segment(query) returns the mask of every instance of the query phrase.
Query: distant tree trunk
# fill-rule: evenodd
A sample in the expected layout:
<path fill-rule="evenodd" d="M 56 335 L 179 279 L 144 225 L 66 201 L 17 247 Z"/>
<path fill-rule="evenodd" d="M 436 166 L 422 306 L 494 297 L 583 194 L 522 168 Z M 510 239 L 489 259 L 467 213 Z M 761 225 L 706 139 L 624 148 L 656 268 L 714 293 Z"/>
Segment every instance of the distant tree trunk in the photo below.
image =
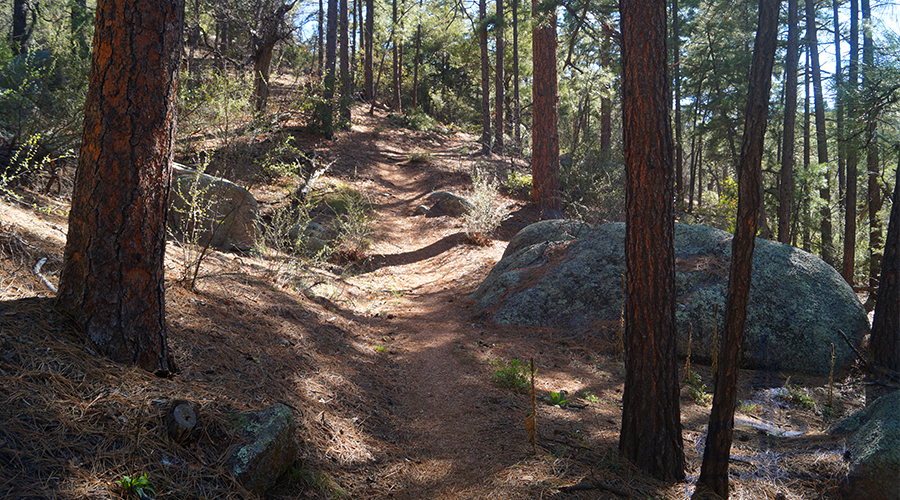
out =
<path fill-rule="evenodd" d="M 421 32 L 422 26 L 420 21 L 417 26 L 415 47 L 414 70 L 412 104 L 413 109 L 418 108 L 418 81 L 420 57 L 421 45 Z"/>
<path fill-rule="evenodd" d="M 340 34 L 340 66 L 341 94 L 340 103 L 341 125 L 342 129 L 349 129 L 351 121 L 352 83 L 350 72 L 349 47 L 349 9 L 348 0 L 340 0 L 339 10 Z"/>
<path fill-rule="evenodd" d="M 706 445 L 695 498 L 701 498 L 705 489 L 711 491 L 724 499 L 728 498 L 728 472 L 734 424 L 734 412 L 737 399 L 737 383 L 751 283 L 751 275 L 760 202 L 761 166 L 768 113 L 771 78 L 777 41 L 780 0 L 760 0 L 759 20 L 749 81 L 748 101 L 745 115 L 746 119 L 741 152 L 741 177 L 735 235 L 732 244 L 732 258 L 726 302 L 725 321 Z"/>
<path fill-rule="evenodd" d="M 338 11 L 337 0 L 328 0 L 327 7 L 327 22 L 323 102 L 319 106 L 319 121 L 323 135 L 329 139 L 333 138 L 334 129 L 333 120 L 333 105 L 336 82 L 336 77 L 335 72 L 336 66 Z"/>
<path fill-rule="evenodd" d="M 778 226 L 778 241 L 786 244 L 790 243 L 790 233 L 791 211 L 793 200 L 793 176 L 795 149 L 795 128 L 796 124 L 799 53 L 799 31 L 798 0 L 788 0 L 788 37 L 787 52 L 785 64 L 785 112 L 783 128 L 783 141 L 779 193 Z"/>
<path fill-rule="evenodd" d="M 601 102 L 600 144 L 601 154 L 608 158 L 611 153 L 611 120 L 612 110 L 611 101 L 609 97 L 609 89 L 607 88 L 604 92 Z M 601 43 L 601 67 L 606 68 L 610 68 L 610 60 L 611 42 L 609 33 L 604 33 L 604 37 Z"/>
<path fill-rule="evenodd" d="M 283 4 L 273 12 L 266 14 L 261 21 L 259 35 L 253 35 L 253 43 L 254 51 L 253 55 L 254 67 L 254 108 L 257 113 L 261 113 L 265 111 L 270 90 L 269 88 L 270 66 L 275 45 L 282 37 L 279 32 L 280 27 L 284 20 L 284 16 L 292 9 L 294 2 Z"/>
<path fill-rule="evenodd" d="M 856 134 L 849 134 L 853 137 L 845 142 L 842 132 L 843 123 L 838 123 L 839 139 L 843 144 L 838 150 L 846 150 L 846 186 L 845 209 L 845 234 L 842 273 L 845 280 L 852 286 L 854 275 L 857 220 L 859 142 L 856 138 Z M 858 87 L 859 66 L 858 62 L 859 52 L 859 25 L 858 20 L 859 4 L 858 0 L 850 0 L 850 52 L 848 74 L 848 87 L 854 89 Z M 851 100 L 848 112 L 851 123 L 856 122 L 859 118 L 859 113 L 855 100 Z M 838 85 L 838 104 L 842 105 L 844 94 L 842 88 Z M 835 39 L 837 44 L 840 37 L 836 35 Z"/>
<path fill-rule="evenodd" d="M 29 8 L 26 0 L 13 0 L 13 20 L 10 38 L 12 55 L 17 55 L 25 53 L 27 45 L 37 22 L 37 7 Z M 31 14 L 31 25 L 28 27 L 28 14 L 29 10 Z"/>
<path fill-rule="evenodd" d="M 118 362 L 129 363 L 161 375 L 175 370 L 167 349 L 164 290 L 164 261 L 172 152 L 175 128 L 177 78 L 181 55 L 184 3 L 180 0 L 158 2 L 143 0 L 99 0 L 97 10 L 90 82 L 85 107 L 84 129 L 69 219 L 69 228 L 57 300 L 58 307 L 76 320 L 90 343 L 103 354 Z"/>
<path fill-rule="evenodd" d="M 873 110 L 868 118 L 866 126 L 866 169 L 868 173 L 869 242 L 870 255 L 869 266 L 869 280 L 870 286 L 876 286 L 879 282 L 879 265 L 881 261 L 882 227 L 878 212 L 882 209 L 883 201 L 879 180 L 880 172 L 878 141 L 876 134 L 877 118 Z M 872 36 L 871 12 L 869 0 L 862 0 L 861 5 L 864 33 L 863 60 L 863 81 L 872 81 L 869 76 L 874 69 L 874 42 Z M 898 203 L 895 198 L 894 203 Z"/>
<path fill-rule="evenodd" d="M 810 93 L 810 49 L 807 45 L 805 53 L 804 91 L 804 149 L 803 153 L 804 157 L 804 173 L 808 174 L 810 172 L 811 160 L 811 116 Z M 811 226 L 809 202 L 809 188 L 808 184 L 804 184 L 802 188 L 801 198 L 802 214 L 801 212 L 802 224 L 801 232 L 802 234 L 802 249 L 807 252 L 811 252 Z"/>
<path fill-rule="evenodd" d="M 498 154 L 503 154 L 504 138 L 504 75 L 504 48 L 503 33 L 504 23 L 503 0 L 496 0 L 496 21 L 495 25 L 496 33 L 496 54 L 495 77 L 495 119 L 494 128 L 495 138 L 493 148 Z"/>
<path fill-rule="evenodd" d="M 350 38 L 351 42 L 350 53 L 350 71 L 351 87 L 355 88 L 357 84 L 356 76 L 358 63 L 357 62 L 357 34 L 361 33 L 358 29 L 358 24 L 361 17 L 358 13 L 361 13 L 361 0 L 354 0 L 351 9 L 353 16 L 352 26 L 350 30 Z M 360 35 L 360 43 L 362 43 Z"/>
<path fill-rule="evenodd" d="M 324 77 L 325 57 L 325 31 L 324 20 L 325 12 L 323 4 L 323 0 L 318 0 L 318 6 L 319 6 L 317 18 L 318 25 L 317 34 L 317 48 L 318 46 L 317 54 L 318 64 L 317 69 L 317 73 L 320 78 Z"/>
<path fill-rule="evenodd" d="M 680 29 L 678 0 L 672 0 L 672 6 L 673 46 L 672 50 L 673 56 L 675 116 L 674 115 L 675 131 L 675 197 L 677 206 L 681 207 L 684 203 L 683 168 L 683 152 L 681 104 L 680 50 Z"/>
<path fill-rule="evenodd" d="M 842 88 L 843 83 L 843 70 L 841 58 L 837 57 L 835 61 L 835 72 L 833 76 L 833 84 L 835 88 L 835 136 L 838 169 L 838 200 L 844 200 L 846 187 L 846 143 L 844 135 L 844 97 Z M 840 24 L 839 10 L 840 6 L 838 0 L 832 0 L 832 5 L 835 54 L 841 54 L 841 40 L 842 34 Z M 843 205 L 838 209 L 843 211 Z"/>
<path fill-rule="evenodd" d="M 555 219 L 563 217 L 561 201 L 559 170 L 558 97 L 557 52 L 557 24 L 555 4 L 548 1 L 532 0 L 533 30 L 533 120 L 532 143 L 532 198 L 541 213 L 541 219 Z"/>
<path fill-rule="evenodd" d="M 825 105 L 822 87 L 822 82 L 817 41 L 816 6 L 814 0 L 806 0 L 807 32 L 807 45 L 811 56 L 816 129 L 816 136 L 818 163 L 823 164 L 828 164 L 828 151 L 825 115 Z M 823 260 L 831 266 L 835 263 L 831 213 L 830 175 L 825 175 L 824 184 L 819 193 L 823 201 L 821 212 L 822 219 L 820 228 L 822 244 L 821 255 Z"/>
<path fill-rule="evenodd" d="M 518 13 L 519 7 L 518 0 L 512 0 L 512 17 L 513 39 L 513 96 L 512 121 L 514 134 L 514 151 L 516 155 L 520 155 L 522 150 L 521 129 L 520 123 L 521 119 L 520 91 L 519 58 L 518 21 Z"/>
<path fill-rule="evenodd" d="M 490 108 L 490 84 L 489 63 L 486 20 L 486 0 L 479 0 L 479 20 L 478 31 L 481 62 L 481 93 L 482 103 L 481 107 L 482 117 L 482 133 L 481 137 L 482 153 L 487 154 L 491 153 L 491 144 L 492 136 L 491 131 Z"/>
<path fill-rule="evenodd" d="M 895 372 L 900 372 L 900 302 L 900 158 L 898 158 L 898 167 L 895 173 L 895 182 L 892 205 L 883 257 L 874 318 L 871 336 L 871 351 L 874 365 Z"/>
<path fill-rule="evenodd" d="M 391 37 L 392 45 L 392 71 L 393 75 L 392 82 L 392 89 L 393 93 L 392 100 L 392 108 L 395 113 L 402 113 L 401 100 L 401 89 L 400 76 L 402 69 L 401 67 L 398 37 L 398 0 L 392 0 L 392 33 Z"/>
<path fill-rule="evenodd" d="M 623 135 L 626 178 L 626 216 L 625 379 L 622 422 L 619 445 L 620 453 L 644 472 L 666 481 L 683 480 L 685 467 L 680 411 L 676 353 L 674 226 L 674 147 L 670 117 L 670 82 L 667 69 L 666 31 L 666 0 L 620 0 Z"/>
<path fill-rule="evenodd" d="M 374 58 L 373 54 L 374 46 L 374 0 L 365 0 L 366 6 L 365 35 L 364 73 L 365 87 L 365 96 L 367 100 L 373 100 L 375 95 L 374 82 Z"/>
<path fill-rule="evenodd" d="M 701 135 L 698 142 L 697 175 L 697 182 L 698 186 L 697 191 L 697 207 L 702 208 L 703 198 L 703 159 L 704 145 L 703 136 Z"/>

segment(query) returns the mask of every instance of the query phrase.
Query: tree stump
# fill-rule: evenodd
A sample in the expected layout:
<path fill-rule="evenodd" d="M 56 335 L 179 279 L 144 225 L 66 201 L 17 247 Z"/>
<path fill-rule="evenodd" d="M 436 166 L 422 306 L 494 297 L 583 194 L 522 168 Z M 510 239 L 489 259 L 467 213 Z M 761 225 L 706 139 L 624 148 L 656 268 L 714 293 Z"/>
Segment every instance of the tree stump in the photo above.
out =
<path fill-rule="evenodd" d="M 189 438 L 191 433 L 197 422 L 197 414 L 192 403 L 182 400 L 174 400 L 166 413 L 164 421 L 170 438 L 175 442 L 181 444 L 185 443 Z"/>

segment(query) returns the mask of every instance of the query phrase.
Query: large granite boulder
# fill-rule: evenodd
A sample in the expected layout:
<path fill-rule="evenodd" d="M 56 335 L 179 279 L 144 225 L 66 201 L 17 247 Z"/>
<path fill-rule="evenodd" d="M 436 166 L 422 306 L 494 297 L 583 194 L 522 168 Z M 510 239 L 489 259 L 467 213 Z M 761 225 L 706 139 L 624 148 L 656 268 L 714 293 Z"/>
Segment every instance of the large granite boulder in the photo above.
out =
<path fill-rule="evenodd" d="M 878 399 L 871 405 L 840 422 L 829 431 L 832 435 L 845 435 L 847 440 L 847 449 L 850 460 L 850 468 L 847 480 L 841 489 L 841 496 L 846 499 L 893 500 L 900 498 L 900 391 L 896 391 Z"/>
<path fill-rule="evenodd" d="M 625 272 L 624 249 L 625 224 L 615 223 L 592 227 L 569 221 L 547 221 L 526 228 L 512 240 L 513 251 L 498 263 L 472 297 L 476 302 L 475 313 L 500 324 L 540 326 L 586 331 L 619 324 L 623 300 L 622 276 Z M 843 330 L 855 343 L 868 333 L 869 327 L 865 311 L 853 291 L 834 269 L 813 255 L 788 245 L 757 239 L 743 353 L 746 367 L 782 369 L 813 374 L 826 374 L 830 371 L 831 347 L 834 343 L 837 369 L 853 360 L 853 354 L 838 332 Z M 720 333 L 724 324 L 724 309 L 730 263 L 732 234 L 708 227 L 676 224 L 675 235 L 678 351 L 686 355 L 689 333 L 692 324 L 692 355 L 698 359 L 711 358 L 715 311 L 718 305 L 717 326 Z"/>
<path fill-rule="evenodd" d="M 196 239 L 196 243 L 201 246 L 209 246 L 222 250 L 236 250 L 245 251 L 254 248 L 257 233 L 258 203 L 254 197 L 248 190 L 225 179 L 189 170 L 176 169 L 172 187 L 168 220 L 169 228 L 181 239 Z"/>
<path fill-rule="evenodd" d="M 235 451 L 228 462 L 228 466 L 234 476 L 245 488 L 258 495 L 262 495 L 274 486 L 278 480 L 296 460 L 298 447 L 295 435 L 295 424 L 293 412 L 288 406 L 279 403 L 257 413 L 233 415 L 233 423 L 236 432 L 248 442 Z"/>

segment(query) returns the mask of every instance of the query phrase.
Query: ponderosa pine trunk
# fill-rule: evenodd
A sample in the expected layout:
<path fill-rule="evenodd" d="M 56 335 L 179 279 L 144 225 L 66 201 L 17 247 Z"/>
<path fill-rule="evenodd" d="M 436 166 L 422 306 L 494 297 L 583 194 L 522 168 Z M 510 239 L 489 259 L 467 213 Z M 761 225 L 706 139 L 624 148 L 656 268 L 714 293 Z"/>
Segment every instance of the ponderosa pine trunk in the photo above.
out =
<path fill-rule="evenodd" d="M 846 150 L 846 178 L 845 215 L 845 230 L 844 251 L 842 265 L 842 276 L 852 287 L 854 279 L 855 255 L 857 224 L 857 213 L 859 146 L 860 142 L 854 132 L 845 142 L 840 149 Z M 850 0 L 850 38 L 849 43 L 850 49 L 847 86 L 851 89 L 857 89 L 859 73 L 859 0 Z M 850 122 L 854 123 L 859 117 L 859 110 L 855 100 L 850 100 L 848 112 Z M 838 103 L 842 103 L 844 94 L 840 85 L 838 91 Z M 842 132 L 842 122 L 839 126 L 839 140 L 844 139 Z"/>
<path fill-rule="evenodd" d="M 392 51 L 392 111 L 395 113 L 402 113 L 401 94 L 401 78 L 402 66 L 400 60 L 401 54 L 400 50 L 399 33 L 398 0 L 392 0 L 392 23 L 391 27 L 392 31 L 391 37 Z"/>
<path fill-rule="evenodd" d="M 175 371 L 167 349 L 164 288 L 164 262 L 167 214 L 171 177 L 172 146 L 175 133 L 177 75 L 180 66 L 184 4 L 182 0 L 159 2 L 148 0 L 98 0 L 90 80 L 85 106 L 85 120 L 69 219 L 69 227 L 57 300 L 57 307 L 76 321 L 95 350 L 119 362 L 133 364 L 160 375 Z"/>
<path fill-rule="evenodd" d="M 683 150 L 681 104 L 680 50 L 680 34 L 679 11 L 678 0 L 672 0 L 672 6 L 673 46 L 674 98 L 675 107 L 674 111 L 675 137 L 675 189 L 676 203 L 679 207 L 683 205 L 684 201 L 683 170 Z"/>
<path fill-rule="evenodd" d="M 828 151 L 825 116 L 825 106 L 817 41 L 816 7 L 815 0 L 805 0 L 807 20 L 806 24 L 807 36 L 806 40 L 811 60 L 811 69 L 812 73 L 816 134 L 818 164 L 828 164 Z M 822 200 L 820 231 L 822 260 L 831 265 L 835 264 L 834 252 L 830 186 L 830 175 L 825 175 L 824 184 L 818 192 Z"/>
<path fill-rule="evenodd" d="M 344 129 L 349 129 L 351 120 L 352 88 L 352 82 L 350 72 L 349 45 L 349 0 L 340 0 L 339 10 L 340 48 L 340 66 L 339 66 L 341 86 L 340 106 L 341 126 Z"/>
<path fill-rule="evenodd" d="M 496 52 L 495 79 L 495 116 L 494 130 L 495 136 L 493 148 L 496 153 L 503 155 L 504 137 L 504 72 L 504 49 L 503 32 L 504 25 L 503 0 L 496 0 L 496 20 L 495 24 L 496 34 L 496 42 L 495 46 Z"/>
<path fill-rule="evenodd" d="M 556 9 L 555 4 L 548 0 L 532 0 L 533 32 L 533 120 L 532 143 L 532 199 L 540 211 L 542 219 L 557 219 L 563 217 L 561 199 L 559 169 L 558 96 L 557 51 L 558 47 Z"/>
<path fill-rule="evenodd" d="M 898 167 L 895 173 L 895 182 L 892 205 L 882 263 L 871 337 L 872 362 L 875 366 L 896 372 L 900 372 L 900 302 L 900 159 L 898 159 Z"/>
<path fill-rule="evenodd" d="M 611 153 L 611 136 L 612 138 L 611 125 L 612 107 L 609 95 L 609 89 L 605 89 L 601 101 L 601 107 L 600 112 L 601 116 L 600 133 L 600 144 L 601 154 L 604 158 L 608 158 Z M 604 37 L 601 43 L 601 67 L 609 69 L 611 66 L 611 42 L 609 33 L 604 33 Z"/>
<path fill-rule="evenodd" d="M 491 151 L 491 140 L 492 142 L 490 111 L 490 82 L 487 29 L 486 22 L 486 0 L 479 0 L 479 15 L 478 32 L 480 53 L 481 71 L 481 102 L 482 124 L 482 133 L 481 137 L 482 153 L 488 155 Z"/>
<path fill-rule="evenodd" d="M 869 280 L 870 286 L 876 286 L 879 282 L 880 265 L 882 258 L 881 250 L 882 244 L 882 227 L 881 220 L 878 214 L 884 202 L 879 181 L 880 172 L 879 151 L 879 139 L 876 134 L 877 118 L 873 111 L 873 116 L 869 116 L 866 125 L 866 167 L 868 180 L 869 238 L 870 257 L 869 262 Z M 875 60 L 874 56 L 875 48 L 872 33 L 870 0 L 861 0 L 861 9 L 864 31 L 863 60 L 863 81 L 871 80 L 870 76 L 874 71 Z"/>
<path fill-rule="evenodd" d="M 624 340 L 626 372 L 623 399 L 623 411 L 619 447 L 620 453 L 646 473 L 666 481 L 683 480 L 685 465 L 680 412 L 676 354 L 674 228 L 674 147 L 670 117 L 670 83 L 667 67 L 666 32 L 667 27 L 666 0 L 620 0 L 623 135 L 626 178 L 626 233 L 625 336 Z"/>
<path fill-rule="evenodd" d="M 725 321 L 707 437 L 700 474 L 694 498 L 702 498 L 705 489 L 711 491 L 726 500 L 729 493 L 728 473 L 734 425 L 734 413 L 737 400 L 737 382 L 749 299 L 753 258 L 761 198 L 761 167 L 768 113 L 771 78 L 777 41 L 780 0 L 760 0 L 759 18 L 749 82 L 748 97 L 740 161 L 741 176 L 735 234 L 732 243 L 732 259 L 726 298 Z"/>
<path fill-rule="evenodd" d="M 319 120 L 322 134 L 329 139 L 333 138 L 334 129 L 333 118 L 333 104 L 336 81 L 337 34 L 338 14 L 337 0 L 327 0 L 326 31 L 326 41 L 324 77 L 323 102 L 318 106 Z"/>
<path fill-rule="evenodd" d="M 366 99 L 370 101 L 374 99 L 375 94 L 374 83 L 374 57 L 373 53 L 374 47 L 374 0 L 365 0 L 366 7 L 365 30 L 364 70 L 364 79 L 365 95 Z"/>
<path fill-rule="evenodd" d="M 799 59 L 799 29 L 798 0 L 788 0 L 788 40 L 785 64 L 785 113 L 783 125 L 783 141 L 780 176 L 778 217 L 778 239 L 781 243 L 790 244 L 791 235 L 790 228 L 793 194 L 795 155 L 795 134 L 797 103 L 798 71 Z"/>
<path fill-rule="evenodd" d="M 11 51 L 13 55 L 18 55 L 25 52 L 27 42 L 30 37 L 34 24 L 32 22 L 32 29 L 28 29 L 27 16 L 28 10 L 26 0 L 13 0 L 13 9 L 12 28 L 10 34 L 10 41 Z M 35 17 L 34 10 L 31 17 Z"/>
<path fill-rule="evenodd" d="M 513 148 L 515 155 L 520 155 L 522 150 L 521 135 L 521 118 L 519 60 L 518 19 L 518 0 L 512 0 L 512 6 L 513 50 L 513 96 L 512 121 L 515 143 Z"/>

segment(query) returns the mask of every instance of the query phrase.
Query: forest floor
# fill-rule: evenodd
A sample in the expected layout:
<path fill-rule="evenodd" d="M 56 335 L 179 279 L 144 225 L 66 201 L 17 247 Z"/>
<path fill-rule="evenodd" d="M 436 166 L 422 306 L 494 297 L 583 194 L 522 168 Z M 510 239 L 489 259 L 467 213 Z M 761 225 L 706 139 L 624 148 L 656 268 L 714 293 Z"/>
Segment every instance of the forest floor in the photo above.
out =
<path fill-rule="evenodd" d="M 366 195 L 374 208 L 372 245 L 363 259 L 310 266 L 272 255 L 210 252 L 194 289 L 180 281 L 185 254 L 170 242 L 167 258 L 167 315 L 169 345 L 180 372 L 167 380 L 101 359 L 85 348 L 72 326 L 51 311 L 53 294 L 32 269 L 45 256 L 41 272 L 53 285 L 61 267 L 67 214 L 65 197 L 44 196 L 25 190 L 21 202 L 0 202 L 0 498 L 125 498 L 117 479 L 146 473 L 158 498 L 253 498 L 228 477 L 223 460 L 236 444 L 225 429 L 228 411 L 257 411 L 280 401 L 294 409 L 301 450 L 297 466 L 268 497 L 380 499 L 689 498 L 698 477 L 709 407 L 704 395 L 712 384 L 709 366 L 692 366 L 706 384 L 684 384 L 681 401 L 687 480 L 670 485 L 648 477 L 617 455 L 624 368 L 615 348 L 616 326 L 600 333 L 497 326 L 473 317 L 469 296 L 500 258 L 507 242 L 518 230 L 537 220 L 535 209 L 521 195 L 497 194 L 497 201 L 510 214 L 487 246 L 468 244 L 462 219 L 416 213 L 433 190 L 470 193 L 472 167 L 525 169 L 508 158 L 478 156 L 477 137 L 459 132 L 420 132 L 394 127 L 384 113 L 357 109 L 351 130 L 337 133 L 332 142 L 296 133 L 296 146 L 334 164 L 321 185 L 350 187 Z M 857 376 L 843 374 L 833 387 L 833 404 L 827 408 L 829 380 L 782 373 L 743 371 L 731 468 L 731 499 L 836 499 L 838 486 L 847 470 L 843 443 L 824 433 L 831 424 L 863 406 L 865 391 Z M 523 421 L 531 410 L 531 396 L 495 385 L 494 375 L 512 360 L 535 361 L 537 449 L 528 442 Z M 161 420 L 162 408 L 173 399 L 191 400 L 201 407 L 195 437 L 184 446 L 168 442 Z M 229 173 L 238 183 L 251 184 L 265 214 L 280 205 L 297 185 L 291 178 L 259 183 L 255 172 L 233 167 Z M 563 406 L 549 405 L 542 398 L 564 390 L 572 402 Z M 256 147 L 263 150 L 275 140 L 266 137 Z"/>

